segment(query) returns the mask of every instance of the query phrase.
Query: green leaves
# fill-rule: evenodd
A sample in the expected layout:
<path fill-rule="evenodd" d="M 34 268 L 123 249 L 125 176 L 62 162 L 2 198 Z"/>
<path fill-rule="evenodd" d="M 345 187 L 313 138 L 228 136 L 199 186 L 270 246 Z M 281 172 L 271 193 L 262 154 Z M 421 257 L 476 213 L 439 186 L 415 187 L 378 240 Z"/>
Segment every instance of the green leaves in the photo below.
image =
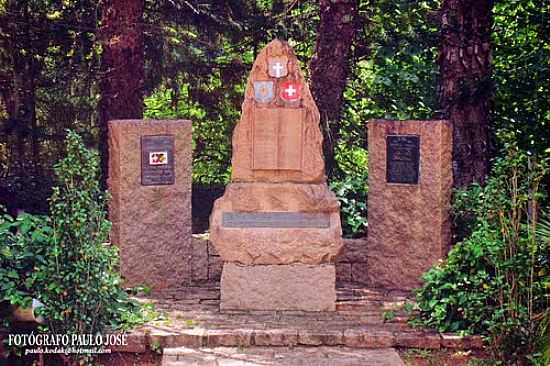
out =
<path fill-rule="evenodd" d="M 362 175 L 354 176 L 347 176 L 340 180 L 333 180 L 330 185 L 331 190 L 334 191 L 341 205 L 340 209 L 343 233 L 347 237 L 356 237 L 364 235 L 367 227 L 367 174 L 365 170 Z"/>
<path fill-rule="evenodd" d="M 40 312 L 47 322 L 47 330 L 52 333 L 64 333 L 95 334 L 113 326 L 122 327 L 129 318 L 134 325 L 142 319 L 139 305 L 130 299 L 124 290 L 120 288 L 121 281 L 118 271 L 118 254 L 116 249 L 107 244 L 110 224 L 106 219 L 106 194 L 99 189 L 97 153 L 86 148 L 81 138 L 76 133 L 69 131 L 66 138 L 67 156 L 56 165 L 55 170 L 58 180 L 58 186 L 54 188 L 50 201 L 50 218 L 23 214 L 14 219 L 5 215 L 0 218 L 0 241 L 6 244 L 0 249 L 0 302 L 7 301 L 14 305 L 29 304 L 31 298 L 38 298 L 44 305 Z"/>
<path fill-rule="evenodd" d="M 462 218 L 467 225 L 466 238 L 451 249 L 445 262 L 429 270 L 424 276 L 424 285 L 417 291 L 417 299 L 421 312 L 422 321 L 443 331 L 463 331 L 490 335 L 493 340 L 494 351 L 500 354 L 501 358 L 513 364 L 535 350 L 537 343 L 536 331 L 538 322 L 536 314 L 548 308 L 549 300 L 545 286 L 550 282 L 550 275 L 544 270 L 550 264 L 550 255 L 548 248 L 547 214 L 542 211 L 542 221 L 538 221 L 539 204 L 544 192 L 540 184 L 549 171 L 548 159 L 529 155 L 518 147 L 513 136 L 502 136 L 506 148 L 494 162 L 493 171 L 483 188 L 475 184 L 467 190 L 455 192 L 453 210 L 456 218 Z"/>

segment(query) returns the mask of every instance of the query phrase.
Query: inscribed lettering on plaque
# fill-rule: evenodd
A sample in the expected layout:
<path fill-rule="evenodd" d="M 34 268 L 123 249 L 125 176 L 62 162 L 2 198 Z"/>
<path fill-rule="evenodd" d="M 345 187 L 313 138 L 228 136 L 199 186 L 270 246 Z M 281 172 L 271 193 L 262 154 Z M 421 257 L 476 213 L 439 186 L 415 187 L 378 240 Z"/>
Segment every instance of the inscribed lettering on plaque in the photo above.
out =
<path fill-rule="evenodd" d="M 175 183 L 174 160 L 174 135 L 150 135 L 141 137 L 141 184 L 145 186 L 158 185 L 171 185 Z"/>
<path fill-rule="evenodd" d="M 419 160 L 420 154 L 419 150 L 420 144 L 419 136 L 415 135 L 388 135 L 386 138 L 387 151 L 386 162 L 386 181 L 389 183 L 414 184 L 418 184 L 419 176 Z"/>
<path fill-rule="evenodd" d="M 301 170 L 302 164 L 303 128 L 304 109 L 300 108 L 256 108 L 254 111 L 253 126 L 253 157 L 252 168 L 255 170 Z"/>

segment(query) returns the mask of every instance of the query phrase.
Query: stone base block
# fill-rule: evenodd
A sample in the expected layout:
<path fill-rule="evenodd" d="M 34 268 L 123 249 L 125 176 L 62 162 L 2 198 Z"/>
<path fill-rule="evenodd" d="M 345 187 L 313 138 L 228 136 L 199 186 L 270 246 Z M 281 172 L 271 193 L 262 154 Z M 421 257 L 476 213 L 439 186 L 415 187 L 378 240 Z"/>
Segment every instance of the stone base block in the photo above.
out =
<path fill-rule="evenodd" d="M 230 263 L 224 263 L 221 281 L 221 301 L 220 306 L 221 310 L 290 310 L 313 311 L 334 311 L 336 300 L 335 277 L 335 266 L 331 264 L 315 265 L 296 264 L 284 265 L 261 265 L 247 266 Z"/>

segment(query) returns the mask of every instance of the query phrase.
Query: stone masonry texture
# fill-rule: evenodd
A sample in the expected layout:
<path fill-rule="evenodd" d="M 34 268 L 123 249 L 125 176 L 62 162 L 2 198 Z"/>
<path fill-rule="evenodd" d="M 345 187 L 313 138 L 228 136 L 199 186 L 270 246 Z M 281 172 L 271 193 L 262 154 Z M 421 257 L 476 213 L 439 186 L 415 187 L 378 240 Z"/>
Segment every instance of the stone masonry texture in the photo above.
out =
<path fill-rule="evenodd" d="M 146 285 L 158 290 L 184 285 L 191 282 L 191 259 L 192 253 L 191 230 L 191 162 L 192 158 L 191 141 L 191 122 L 182 120 L 114 120 L 109 122 L 109 169 L 108 186 L 112 197 L 109 210 L 112 223 L 111 241 L 119 247 L 121 260 L 121 271 L 127 286 Z M 173 135 L 175 139 L 174 163 L 175 169 L 175 184 L 167 185 L 145 186 L 141 185 L 141 137 L 151 135 Z"/>
<path fill-rule="evenodd" d="M 224 263 L 221 278 L 221 309 L 306 310 L 335 310 L 335 263 L 342 248 L 341 227 L 338 199 L 327 186 L 322 153 L 322 136 L 319 124 L 319 112 L 312 97 L 294 52 L 287 42 L 275 39 L 261 51 L 254 62 L 247 82 L 240 120 L 233 131 L 232 148 L 232 176 L 223 196 L 215 202 L 210 218 L 210 240 Z M 273 218 L 275 214 L 288 217 L 320 217 L 324 224 L 299 226 L 298 220 L 282 224 Z M 253 217 L 254 224 L 240 222 L 235 225 L 228 224 L 224 217 Z M 208 277 L 219 269 L 217 265 L 209 266 Z M 258 223 L 259 217 L 270 217 L 268 224 Z"/>
<path fill-rule="evenodd" d="M 261 310 L 268 310 L 272 309 L 285 310 L 334 311 L 336 300 L 335 277 L 335 266 L 330 264 L 320 265 L 307 265 L 303 264 L 285 265 L 263 265 L 245 266 L 225 262 L 221 282 L 221 301 L 220 306 L 221 310 L 236 310 L 240 309 Z"/>
<path fill-rule="evenodd" d="M 342 283 L 353 283 L 365 285 L 369 285 L 368 279 L 367 254 L 367 238 L 358 238 L 354 239 L 343 239 L 343 247 L 342 254 L 338 256 L 336 263 L 336 281 Z M 204 235 L 194 235 L 193 240 L 193 251 L 192 274 L 193 282 L 197 284 L 204 283 L 215 283 L 220 281 L 223 262 L 210 241 Z"/>
<path fill-rule="evenodd" d="M 417 121 L 371 120 L 368 125 L 369 171 L 368 219 L 369 225 L 368 244 L 367 248 L 369 285 L 389 288 L 410 289 L 420 284 L 420 275 L 445 256 L 450 244 L 450 221 L 449 216 L 452 180 L 451 158 L 452 144 L 452 129 L 448 121 Z M 387 135 L 418 135 L 420 140 L 419 184 L 395 184 L 386 182 L 386 139 Z"/>

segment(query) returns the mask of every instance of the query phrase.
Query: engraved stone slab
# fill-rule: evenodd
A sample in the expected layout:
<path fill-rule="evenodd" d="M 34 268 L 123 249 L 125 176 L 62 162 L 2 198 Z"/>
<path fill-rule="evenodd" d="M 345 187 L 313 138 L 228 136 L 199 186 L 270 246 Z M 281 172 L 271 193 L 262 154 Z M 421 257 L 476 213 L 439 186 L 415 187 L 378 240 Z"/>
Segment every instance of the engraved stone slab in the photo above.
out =
<path fill-rule="evenodd" d="M 328 214 L 320 213 L 286 212 L 223 212 L 222 219 L 222 226 L 232 228 L 330 228 L 330 217 Z"/>
<path fill-rule="evenodd" d="M 174 135 L 155 135 L 153 136 L 141 136 L 141 184 L 145 186 L 160 185 L 172 185 L 175 183 L 174 162 Z"/>
<path fill-rule="evenodd" d="M 418 184 L 419 174 L 419 136 L 413 135 L 388 135 L 386 139 L 387 157 L 386 182 L 390 183 Z"/>
<path fill-rule="evenodd" d="M 253 132 L 253 170 L 301 170 L 302 164 L 303 126 L 304 110 L 301 108 L 258 108 L 254 110 Z"/>

